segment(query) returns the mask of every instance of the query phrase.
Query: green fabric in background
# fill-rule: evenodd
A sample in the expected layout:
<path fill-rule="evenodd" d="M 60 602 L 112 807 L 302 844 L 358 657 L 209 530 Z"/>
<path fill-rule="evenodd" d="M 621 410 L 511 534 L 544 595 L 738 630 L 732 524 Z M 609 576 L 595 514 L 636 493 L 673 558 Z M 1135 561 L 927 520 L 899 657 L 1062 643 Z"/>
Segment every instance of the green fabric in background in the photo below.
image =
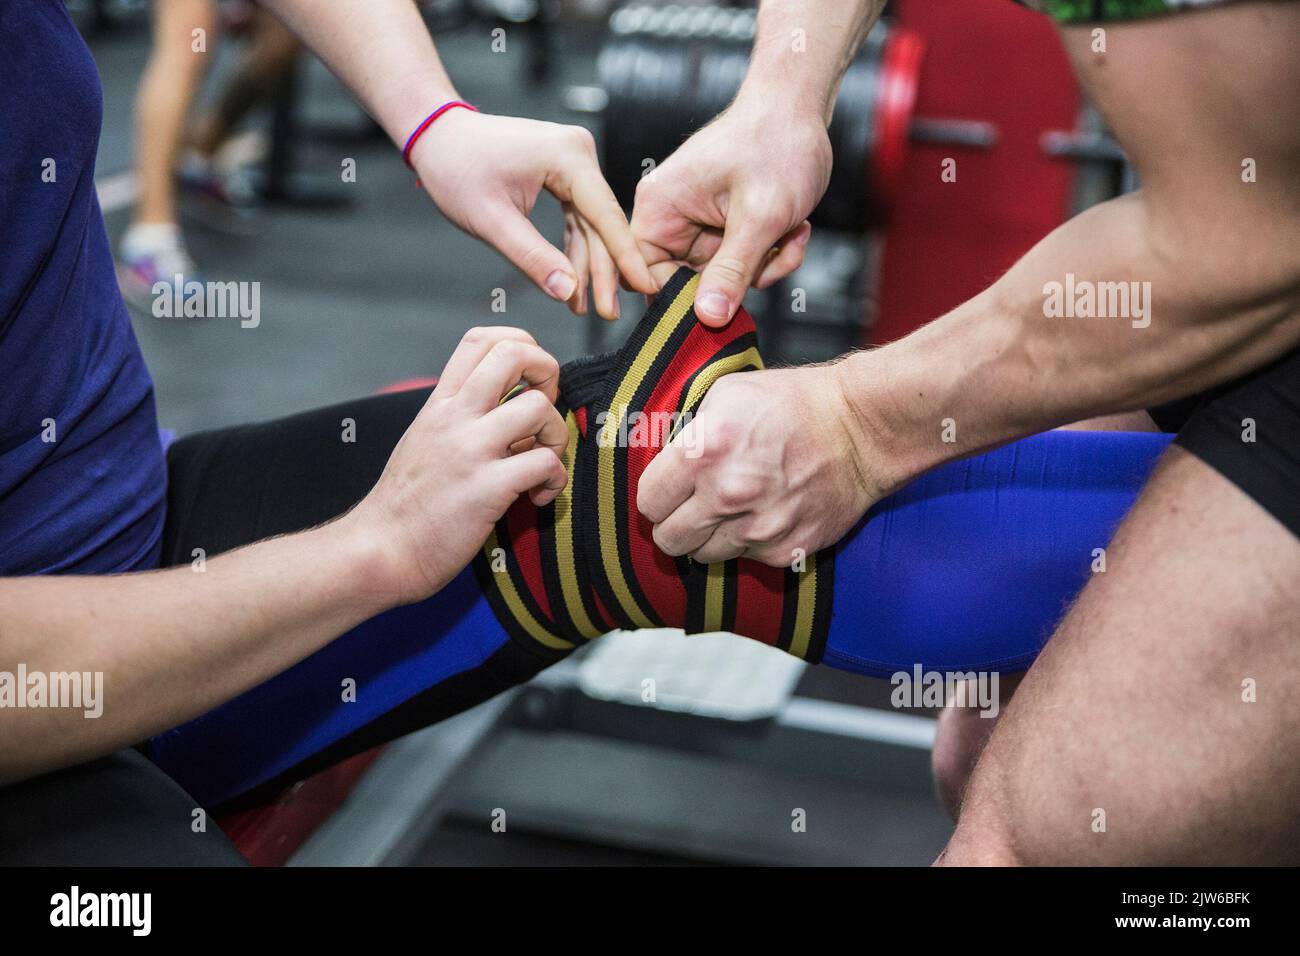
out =
<path fill-rule="evenodd" d="M 1017 0 L 1026 6 L 1043 13 L 1062 23 L 1083 23 L 1112 22 L 1137 19 L 1185 10 L 1218 5 L 1231 0 Z"/>

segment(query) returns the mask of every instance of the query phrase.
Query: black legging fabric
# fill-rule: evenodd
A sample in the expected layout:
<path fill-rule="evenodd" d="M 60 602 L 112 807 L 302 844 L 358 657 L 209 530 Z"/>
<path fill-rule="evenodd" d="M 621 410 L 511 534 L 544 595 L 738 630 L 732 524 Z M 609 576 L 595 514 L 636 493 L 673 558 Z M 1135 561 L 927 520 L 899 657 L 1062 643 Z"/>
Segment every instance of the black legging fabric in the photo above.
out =
<path fill-rule="evenodd" d="M 209 817 L 199 829 L 195 827 L 197 803 L 177 784 L 139 752 L 128 750 L 84 764 L 0 788 L 0 866 L 243 866 L 244 858 Z"/>
<path fill-rule="evenodd" d="M 169 487 L 162 564 L 167 566 L 191 562 L 196 547 L 210 557 L 270 536 L 306 529 L 343 513 L 368 492 L 378 478 L 393 448 L 430 393 L 428 389 L 362 399 L 269 422 L 199 433 L 176 442 L 168 451 Z M 0 865 L 239 865 L 244 860 L 211 820 L 197 833 L 193 824 L 199 803 L 138 751 L 131 750 L 0 789 Z M 446 715 L 413 706 L 324 751 L 307 766 L 294 767 L 295 779 Z M 526 669 L 518 674 L 504 673 L 498 681 L 479 674 L 479 684 L 446 695 L 448 712 L 458 710 L 530 675 Z M 288 780 L 274 780 L 240 802 L 247 805 L 278 791 Z M 352 423 L 356 441 L 343 441 L 346 419 Z"/>

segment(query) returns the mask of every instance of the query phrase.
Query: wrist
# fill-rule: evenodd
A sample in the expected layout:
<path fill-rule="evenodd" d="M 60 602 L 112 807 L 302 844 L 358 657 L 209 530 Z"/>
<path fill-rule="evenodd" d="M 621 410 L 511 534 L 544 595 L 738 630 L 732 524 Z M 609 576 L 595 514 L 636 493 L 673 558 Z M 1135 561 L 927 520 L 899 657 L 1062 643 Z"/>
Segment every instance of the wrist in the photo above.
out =
<path fill-rule="evenodd" d="M 469 109 L 454 108 L 440 115 L 419 137 L 412 145 L 407 156 L 408 162 L 425 188 L 435 199 L 440 190 L 444 188 L 442 170 L 449 168 L 449 164 L 439 162 L 440 159 L 463 155 L 466 141 L 473 136 L 472 126 L 483 115 Z M 412 127 L 412 133 L 428 115 L 427 111 Z"/>
<path fill-rule="evenodd" d="M 752 65 L 727 112 L 753 116 L 766 127 L 770 127 L 777 116 L 782 125 L 802 122 L 815 123 L 824 129 L 829 126 L 834 100 L 833 94 L 818 82 L 790 82 L 788 68 L 781 66 L 760 69 Z"/>
<path fill-rule="evenodd" d="M 804 118 L 817 121 L 824 129 L 829 125 L 841 77 L 865 33 L 865 22 L 860 23 L 853 4 L 845 2 L 840 10 L 833 5 L 814 11 L 812 5 L 763 3 L 758 10 L 756 35 L 747 72 L 737 99 L 752 104 L 769 115 L 779 115 L 782 122 Z"/>
<path fill-rule="evenodd" d="M 906 378 L 887 348 L 852 353 L 830 367 L 845 411 L 846 421 L 858 459 L 858 471 L 880 497 L 893 493 L 916 477 L 950 457 L 959 457 L 956 446 L 942 442 L 942 423 L 938 417 L 931 424 L 924 409 L 924 394 L 906 383 Z"/>
<path fill-rule="evenodd" d="M 461 99 L 460 95 L 442 70 L 436 69 L 424 76 L 414 78 L 395 91 L 383 105 L 383 115 L 379 117 L 399 151 L 404 146 L 408 137 L 429 114 L 441 104 Z"/>
<path fill-rule="evenodd" d="M 319 536 L 318 546 L 341 557 L 344 577 L 340 590 L 346 592 L 368 617 L 405 603 L 403 573 L 391 536 L 386 534 L 372 521 L 364 503 L 335 520 L 310 532 Z"/>

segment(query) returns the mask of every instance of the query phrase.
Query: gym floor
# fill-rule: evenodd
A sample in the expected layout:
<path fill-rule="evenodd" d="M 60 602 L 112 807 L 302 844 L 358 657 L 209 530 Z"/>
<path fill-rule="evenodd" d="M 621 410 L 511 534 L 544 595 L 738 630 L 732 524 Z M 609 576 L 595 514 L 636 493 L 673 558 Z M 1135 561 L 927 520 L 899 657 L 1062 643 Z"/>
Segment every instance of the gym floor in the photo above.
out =
<path fill-rule="evenodd" d="M 315 129 L 366 130 L 362 112 L 317 61 L 305 58 L 301 74 L 303 135 L 295 171 L 315 178 L 345 204 L 332 208 L 271 207 L 259 215 L 251 234 L 234 236 L 184 222 L 190 249 L 209 280 L 261 282 L 261 324 L 243 329 L 236 320 L 179 321 L 134 314 L 134 327 L 155 380 L 161 424 L 183 434 L 205 428 L 275 417 L 369 393 L 397 379 L 436 374 L 465 330 L 476 323 L 524 326 L 563 362 L 591 351 L 591 324 L 545 298 L 491 250 L 453 228 L 416 187 L 391 144 L 373 137 L 313 136 Z M 537 792 L 565 799 L 619 795 L 607 772 L 584 784 L 566 762 L 587 760 L 673 780 L 672 788 L 641 787 L 634 795 L 648 814 L 676 812 L 682 793 L 748 792 L 754 808 L 720 807 L 741 826 L 771 798 L 784 800 L 792 781 L 724 760 L 647 754 L 629 743 L 576 741 L 562 735 L 514 732 L 496 742 L 468 774 L 465 789 L 481 788 L 502 759 Z M 826 863 L 927 864 L 945 843 L 950 826 L 936 802 L 892 790 L 801 779 L 799 800 L 820 807 L 815 845 L 826 848 Z M 565 86 L 593 81 L 598 35 L 567 27 L 557 38 L 551 77 L 541 84 L 527 77 L 528 37 L 509 33 L 506 53 L 490 52 L 490 25 L 476 24 L 438 37 L 440 50 L 464 97 L 484 109 L 567 122 L 581 122 L 561 105 Z M 665 855 L 567 837 L 514 833 L 504 838 L 453 811 L 409 859 L 421 864 L 602 864 L 649 865 L 711 858 L 680 851 Z M 105 107 L 97 177 L 110 236 L 115 246 L 129 214 L 132 99 L 148 54 L 148 27 L 142 18 L 87 37 L 104 85 Z M 888 685 L 813 667 L 801 677 L 800 696 L 887 708 Z M 624 296 L 622 321 L 600 330 L 600 348 L 616 346 L 640 313 L 636 296 Z M 533 217 L 544 234 L 559 238 L 562 226 L 557 205 L 545 198 Z M 219 47 L 209 78 L 209 89 L 230 69 L 235 53 Z M 341 182 L 341 161 L 356 159 L 356 182 Z M 505 314 L 490 309 L 496 289 L 506 290 Z M 249 127 L 265 130 L 268 118 L 258 115 Z"/>

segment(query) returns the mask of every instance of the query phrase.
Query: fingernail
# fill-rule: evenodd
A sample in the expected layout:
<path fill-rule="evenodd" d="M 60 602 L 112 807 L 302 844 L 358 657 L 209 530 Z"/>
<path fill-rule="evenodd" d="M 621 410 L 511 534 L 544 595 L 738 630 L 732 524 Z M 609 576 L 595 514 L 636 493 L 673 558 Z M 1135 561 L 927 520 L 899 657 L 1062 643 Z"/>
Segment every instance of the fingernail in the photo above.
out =
<path fill-rule="evenodd" d="M 797 246 L 804 246 L 808 244 L 811 234 L 811 230 L 806 230 L 794 238 Z"/>
<path fill-rule="evenodd" d="M 547 292 L 557 300 L 566 301 L 571 297 L 576 287 L 576 278 L 562 270 L 557 269 L 548 276 L 545 285 Z"/>
<path fill-rule="evenodd" d="M 729 303 L 726 297 L 716 292 L 709 292 L 696 300 L 695 305 L 696 312 L 710 318 L 724 320 L 729 317 Z"/>

